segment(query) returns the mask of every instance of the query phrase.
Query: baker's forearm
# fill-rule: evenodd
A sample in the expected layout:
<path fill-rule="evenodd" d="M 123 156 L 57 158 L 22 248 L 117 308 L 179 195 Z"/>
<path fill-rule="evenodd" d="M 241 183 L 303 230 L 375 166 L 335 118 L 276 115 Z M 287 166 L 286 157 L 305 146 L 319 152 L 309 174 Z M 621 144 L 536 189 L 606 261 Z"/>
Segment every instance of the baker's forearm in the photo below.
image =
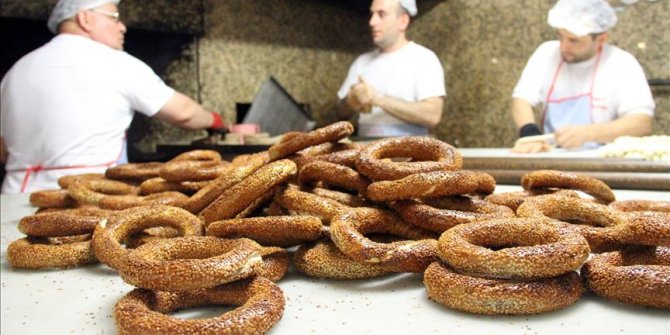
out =
<path fill-rule="evenodd" d="M 531 105 L 527 101 L 523 99 L 518 98 L 514 98 L 512 104 L 512 116 L 515 123 L 518 129 L 529 123 L 535 123 L 535 119 Z"/>
<path fill-rule="evenodd" d="M 187 129 L 204 129 L 212 126 L 214 119 L 212 112 L 206 110 L 199 104 L 190 98 L 178 92 L 175 92 L 174 96 L 171 98 L 156 116 L 158 118 L 179 127 Z"/>
<path fill-rule="evenodd" d="M 410 102 L 387 95 L 381 94 L 373 98 L 373 105 L 381 108 L 390 114 L 406 122 L 429 128 L 434 128 L 440 121 L 442 116 L 444 97 L 438 97 L 430 98 L 416 102 Z"/>
<path fill-rule="evenodd" d="M 644 114 L 631 114 L 609 122 L 594 124 L 590 127 L 592 128 L 593 141 L 600 143 L 607 143 L 612 141 L 621 136 L 643 136 L 650 135 L 652 131 L 652 123 L 653 119 L 651 116 Z"/>

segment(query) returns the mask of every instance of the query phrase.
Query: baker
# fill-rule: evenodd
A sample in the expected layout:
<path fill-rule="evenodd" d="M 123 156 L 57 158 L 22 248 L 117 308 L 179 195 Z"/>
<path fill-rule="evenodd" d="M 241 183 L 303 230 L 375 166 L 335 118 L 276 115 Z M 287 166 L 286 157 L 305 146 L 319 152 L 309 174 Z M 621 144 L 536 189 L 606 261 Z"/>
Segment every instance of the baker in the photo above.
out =
<path fill-rule="evenodd" d="M 616 14 L 605 0 L 559 0 L 548 14 L 548 24 L 555 29 L 559 40 L 544 42 L 531 56 L 513 92 L 512 116 L 519 130 L 519 137 L 553 133 L 556 146 L 564 148 L 594 148 L 603 143 L 610 142 L 622 135 L 643 136 L 651 133 L 655 105 L 643 70 L 633 55 L 615 46 L 608 44 L 608 32 L 617 22 Z M 549 144 L 542 140 L 529 142 L 519 141 L 512 151 L 520 153 L 528 153 L 546 150 Z M 542 118 L 536 123 L 532 108 L 542 104 Z"/>
<path fill-rule="evenodd" d="M 168 86 L 143 62 L 123 51 L 124 37 L 127 28 L 121 21 L 117 6 L 121 0 L 59 0 L 48 19 L 48 29 L 56 35 L 51 41 L 21 58 L 3 78 L 0 88 L 1 99 L 0 158 L 6 165 L 7 172 L 2 185 L 2 193 L 30 192 L 41 189 L 57 188 L 57 178 L 67 174 L 102 172 L 108 167 L 127 161 L 125 132 L 131 123 L 134 111 L 188 129 L 225 129 L 220 114 L 205 109 L 192 99 Z"/>
<path fill-rule="evenodd" d="M 352 63 L 347 76 L 338 93 L 339 102 L 336 109 L 338 119 L 345 120 L 351 118 L 355 113 L 359 113 L 357 135 L 363 137 L 376 137 L 418 135 L 427 135 L 439 122 L 442 116 L 444 99 L 446 95 L 444 73 L 441 63 L 433 51 L 408 39 L 406 33 L 412 17 L 418 13 L 415 0 L 373 0 L 370 8 L 371 14 L 369 24 L 376 49 L 361 55 Z"/>

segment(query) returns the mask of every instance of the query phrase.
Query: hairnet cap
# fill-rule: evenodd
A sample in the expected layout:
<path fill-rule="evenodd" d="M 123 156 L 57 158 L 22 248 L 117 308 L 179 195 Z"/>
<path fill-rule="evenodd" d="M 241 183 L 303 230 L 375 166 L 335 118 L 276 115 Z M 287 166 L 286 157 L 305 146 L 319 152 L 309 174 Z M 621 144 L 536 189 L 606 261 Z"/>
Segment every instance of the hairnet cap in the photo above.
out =
<path fill-rule="evenodd" d="M 601 33 L 606 31 L 613 27 L 617 21 L 617 17 L 611 6 L 604 0 L 559 0 L 553 8 L 549 11 L 548 20 L 549 25 L 558 29 L 565 29 L 577 36 L 583 36 L 594 33 Z"/>
<path fill-rule="evenodd" d="M 52 12 L 47 22 L 47 26 L 52 33 L 57 34 L 58 32 L 58 27 L 60 23 L 75 16 L 79 11 L 91 9 L 110 3 L 117 4 L 121 1 L 119 0 L 59 0 Z"/>
<path fill-rule="evenodd" d="M 399 0 L 400 4 L 412 17 L 416 15 L 418 11 L 417 8 L 415 0 Z"/>

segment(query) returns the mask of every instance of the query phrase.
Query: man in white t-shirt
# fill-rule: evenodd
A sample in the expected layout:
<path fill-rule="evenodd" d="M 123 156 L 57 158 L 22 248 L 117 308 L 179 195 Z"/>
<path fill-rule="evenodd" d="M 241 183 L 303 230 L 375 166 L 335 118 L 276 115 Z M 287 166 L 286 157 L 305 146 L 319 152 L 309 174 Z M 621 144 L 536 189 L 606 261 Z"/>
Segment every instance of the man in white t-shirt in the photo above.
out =
<path fill-rule="evenodd" d="M 410 22 L 410 16 L 417 15 L 415 0 L 373 0 L 371 6 L 371 17 L 369 21 L 373 40 L 377 49 L 359 56 L 350 67 L 347 77 L 338 92 L 339 102 L 336 110 L 339 119 L 350 119 L 357 111 L 359 114 L 357 135 L 363 137 L 376 137 L 418 135 L 427 135 L 433 127 L 437 125 L 441 119 L 444 100 L 446 94 L 443 68 L 436 54 L 428 49 L 407 39 L 406 32 Z"/>
<path fill-rule="evenodd" d="M 556 146 L 564 148 L 593 148 L 623 135 L 640 136 L 651 134 L 655 106 L 650 89 L 641 66 L 631 54 L 607 43 L 608 35 L 607 31 L 617 23 L 616 14 L 605 0 L 561 0 L 549 11 L 548 24 L 557 29 L 558 41 L 544 42 L 530 58 L 513 93 L 512 115 L 522 137 L 539 135 L 541 126 L 545 134 L 553 133 Z M 528 153 L 548 150 L 550 144 L 545 140 L 529 141 L 518 141 L 512 151 L 520 153 Z M 531 107 L 543 104 L 542 120 L 537 124 Z"/>
<path fill-rule="evenodd" d="M 120 0 L 59 0 L 48 21 L 48 27 L 56 35 L 51 41 L 23 57 L 7 72 L 1 83 L 0 161 L 5 162 L 7 171 L 2 187 L 2 193 L 30 192 L 42 189 L 58 188 L 57 179 L 63 175 L 105 171 L 107 167 L 125 161 L 125 133 L 131 122 L 134 111 L 189 129 L 225 129 L 220 114 L 206 110 L 193 100 L 169 87 L 144 63 L 122 51 L 126 26 L 120 21 L 117 6 Z"/>

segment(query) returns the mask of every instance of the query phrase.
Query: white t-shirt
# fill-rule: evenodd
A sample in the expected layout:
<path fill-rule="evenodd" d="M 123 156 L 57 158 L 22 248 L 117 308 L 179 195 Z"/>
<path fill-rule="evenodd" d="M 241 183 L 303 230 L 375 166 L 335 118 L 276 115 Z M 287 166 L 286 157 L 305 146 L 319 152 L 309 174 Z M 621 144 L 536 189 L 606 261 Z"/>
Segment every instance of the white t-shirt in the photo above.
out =
<path fill-rule="evenodd" d="M 47 168 L 80 166 L 85 168 L 48 170 L 31 173 L 26 192 L 42 189 L 57 188 L 57 179 L 62 175 L 104 171 L 107 167 L 99 165 L 116 161 L 122 152 L 126 131 L 132 120 L 134 110 L 149 116 L 156 114 L 174 94 L 174 90 L 166 85 L 145 63 L 128 54 L 81 36 L 69 34 L 59 34 L 46 44 L 23 57 L 13 66 L 3 79 L 0 87 L 1 99 L 1 122 L 0 133 L 5 141 L 9 155 L 6 166 L 7 172 L 2 189 L 3 194 L 20 192 L 26 169 L 37 166 Z"/>
<path fill-rule="evenodd" d="M 611 121 L 631 113 L 653 115 L 655 106 L 650 89 L 643 70 L 633 55 L 615 46 L 605 44 L 598 65 L 593 84 L 593 99 L 594 107 L 592 114 L 594 123 L 602 123 Z M 531 56 L 513 92 L 513 97 L 526 100 L 533 106 L 546 103 L 547 95 L 561 60 L 559 41 L 549 41 L 542 44 Z M 553 94 L 553 98 L 570 97 L 589 92 L 597 57 L 583 62 L 570 64 L 564 63 L 555 85 Z"/>
<path fill-rule="evenodd" d="M 444 73 L 441 63 L 435 53 L 425 47 L 410 41 L 407 45 L 398 50 L 388 53 L 381 53 L 378 49 L 361 55 L 354 61 L 349 70 L 347 77 L 338 92 L 338 96 L 341 100 L 346 97 L 350 87 L 358 82 L 359 75 L 363 77 L 367 82 L 381 93 L 407 101 L 415 102 L 434 97 L 446 96 Z M 367 136 L 360 131 L 365 125 L 406 125 L 406 122 L 387 113 L 378 107 L 374 107 L 371 113 L 360 115 L 359 123 L 359 136 Z"/>

